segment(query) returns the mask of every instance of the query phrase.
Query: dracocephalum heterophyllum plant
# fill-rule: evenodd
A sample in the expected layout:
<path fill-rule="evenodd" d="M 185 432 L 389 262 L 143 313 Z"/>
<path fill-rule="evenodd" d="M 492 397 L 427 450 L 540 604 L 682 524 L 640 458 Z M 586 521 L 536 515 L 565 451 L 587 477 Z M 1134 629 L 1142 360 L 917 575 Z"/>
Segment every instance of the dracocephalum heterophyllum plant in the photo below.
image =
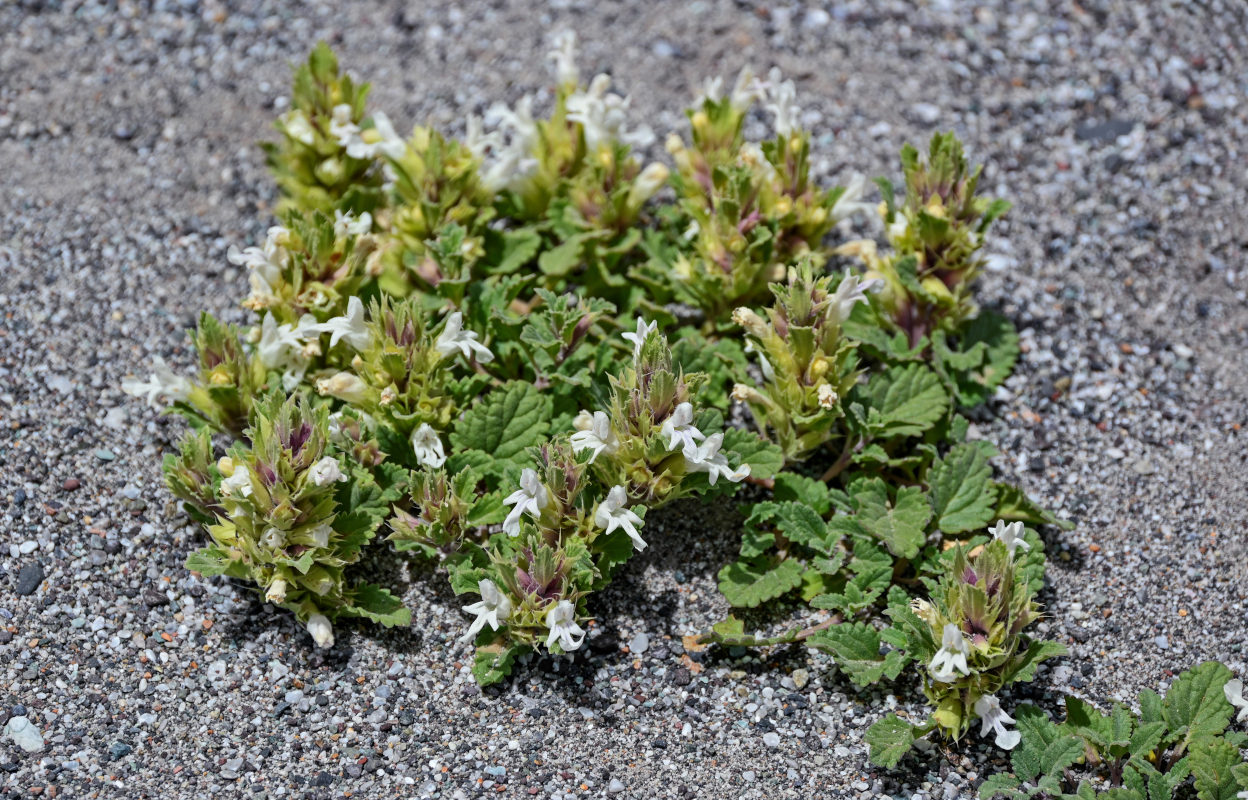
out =
<path fill-rule="evenodd" d="M 369 471 L 352 467 L 330 441 L 328 410 L 274 394 L 254 405 L 252 426 L 245 432 L 249 445 L 236 444 L 214 463 L 207 430 L 190 435 L 179 456 L 169 456 L 166 466 L 168 486 L 206 525 L 212 544 L 189 555 L 187 567 L 205 575 L 223 575 L 253 584 L 264 600 L 292 611 L 321 648 L 334 644 L 332 621 L 339 617 L 363 617 L 387 626 L 408 624 L 411 613 L 385 588 L 349 578 L 348 571 L 383 522 L 394 495 L 378 485 Z"/>
<path fill-rule="evenodd" d="M 886 247 L 834 246 L 865 205 L 861 179 L 840 190 L 820 183 L 792 82 L 744 73 L 730 94 L 712 82 L 669 147 L 670 167 L 642 150 L 652 138 L 605 76 L 581 79 L 571 36 L 554 40 L 548 108 L 528 98 L 465 120 L 461 132 L 398 125 L 365 105 L 366 86 L 346 77 L 323 46 L 301 68 L 269 156 L 282 198 L 269 234 L 226 258 L 246 271 L 247 322 L 228 326 L 205 314 L 190 339 L 199 363 L 186 377 L 159 361 L 148 380 L 126 380 L 126 390 L 185 415 L 193 428 L 167 462 L 166 480 L 210 538 L 191 568 L 233 577 L 296 614 L 322 644 L 352 615 L 401 622 L 396 599 L 368 584 L 359 561 L 364 546 L 391 547 L 445 567 L 463 603 L 464 617 L 444 621 L 449 637 L 476 648 L 474 673 L 481 682 L 501 681 L 524 651 L 578 654 L 599 624 L 594 598 L 636 553 L 669 547 L 654 514 L 666 504 L 723 497 L 748 482 L 738 554 L 718 572 L 720 590 L 734 608 L 776 607 L 807 616 L 792 630 L 745 632 L 745 617 L 732 616 L 700 638 L 703 644 L 761 647 L 800 641 L 831 656 L 834 672 L 861 686 L 894 680 L 923 691 L 934 707 L 926 722 L 891 721 L 871 734 L 878 760 L 895 760 L 919 735 L 956 742 L 972 735 L 1010 746 L 1015 773 L 992 785 L 1008 793 L 1065 792 L 1064 759 L 1045 756 L 1053 732 L 1008 692 L 1055 650 L 1028 637 L 1044 567 L 1043 544 L 1031 527 L 1061 523 L 992 469 L 997 452 L 967 418 L 1007 377 L 1019 352 L 1013 327 L 974 294 L 991 222 L 1006 206 L 977 196 L 978 175 L 950 133 L 936 136 L 924 160 L 912 147 L 902 151 L 905 195 L 882 186 Z M 1201 667 L 1159 703 L 1142 695 L 1138 718 L 1070 713 L 1088 766 L 1129 792 L 1165 784 L 1230 790 L 1241 735 L 1203 724 L 1226 710 L 1205 697 L 1218 687 L 1245 704 L 1214 667 Z M 763 143 L 745 141 L 746 120 L 758 105 L 775 136 Z M 863 271 L 845 270 L 845 254 L 861 255 Z M 731 407 L 734 386 L 754 424 Z"/>

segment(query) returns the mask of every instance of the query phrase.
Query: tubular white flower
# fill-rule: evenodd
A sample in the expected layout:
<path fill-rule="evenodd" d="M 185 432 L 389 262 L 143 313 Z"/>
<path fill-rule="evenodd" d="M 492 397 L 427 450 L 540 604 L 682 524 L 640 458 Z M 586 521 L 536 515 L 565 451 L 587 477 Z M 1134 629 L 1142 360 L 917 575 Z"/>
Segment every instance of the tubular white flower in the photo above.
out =
<path fill-rule="evenodd" d="M 286 133 L 289 137 L 306 145 L 311 146 L 315 144 L 315 133 L 304 112 L 299 109 L 293 109 L 280 117 Z"/>
<path fill-rule="evenodd" d="M 328 378 L 319 379 L 316 384 L 318 393 L 322 395 L 330 395 L 348 403 L 357 404 L 362 402 L 367 398 L 368 386 L 357 376 L 349 372 L 341 371 Z"/>
<path fill-rule="evenodd" d="M 520 531 L 519 525 L 521 516 L 526 513 L 535 519 L 540 518 L 541 512 L 549 503 L 549 496 L 545 486 L 541 483 L 535 471 L 529 467 L 521 471 L 520 488 L 503 500 L 506 505 L 515 505 L 508 514 L 503 524 L 503 530 L 510 536 L 518 536 Z"/>
<path fill-rule="evenodd" d="M 272 313 L 266 313 L 261 326 L 261 337 L 255 349 L 265 369 L 279 369 L 297 365 L 302 359 L 303 340 L 300 335 L 300 330 L 307 331 L 302 326 L 298 329 L 293 325 L 288 324 L 278 325 Z"/>
<path fill-rule="evenodd" d="M 474 356 L 479 363 L 487 363 L 493 360 L 493 355 L 490 350 L 478 341 L 478 334 L 473 331 L 465 331 L 463 327 L 462 312 L 456 311 L 448 315 L 444 328 L 435 343 L 435 348 L 443 357 L 452 356 L 457 351 L 470 360 Z"/>
<path fill-rule="evenodd" d="M 592 463 L 602 452 L 612 456 L 618 449 L 619 441 L 611 426 L 609 417 L 605 412 L 597 411 L 592 415 L 589 429 L 579 431 L 571 435 L 570 442 L 575 453 L 587 449 L 591 449 L 592 453 L 588 463 Z"/>
<path fill-rule="evenodd" d="M 884 284 L 881 279 L 872 279 L 864 282 L 855 274 L 847 270 L 829 301 L 830 305 L 835 311 L 838 324 L 843 324 L 849 317 L 855 304 L 867 301 L 866 293 L 876 291 Z"/>
<path fill-rule="evenodd" d="M 643 126 L 633 131 L 626 130 L 624 126 L 630 99 L 607 91 L 610 85 L 610 77 L 601 73 L 594 78 L 587 90 L 574 92 L 567 98 L 567 119 L 582 126 L 587 148 L 592 151 L 616 141 L 637 149 L 647 147 L 654 142 L 654 135 L 650 128 Z"/>
<path fill-rule="evenodd" d="M 665 165 L 655 162 L 646 166 L 635 180 L 629 192 L 628 205 L 635 209 L 639 208 L 664 186 L 671 172 Z"/>
<path fill-rule="evenodd" d="M 347 148 L 358 140 L 361 129 L 352 121 L 353 109 L 349 104 L 338 104 L 332 110 L 332 116 L 330 124 L 330 133 L 337 141 L 340 147 Z"/>
<path fill-rule="evenodd" d="M 639 357 L 646 338 L 652 333 L 657 330 L 657 321 L 646 322 L 640 315 L 636 320 L 636 328 L 635 332 L 625 332 L 621 334 L 622 338 L 634 344 L 634 358 Z"/>
<path fill-rule="evenodd" d="M 687 451 L 691 448 L 697 449 L 696 441 L 706 439 L 705 435 L 693 425 L 693 412 L 692 405 L 688 402 L 684 402 L 677 405 L 671 414 L 664 422 L 660 428 L 660 435 L 668 440 L 668 450 L 673 451 L 680 449 Z"/>
<path fill-rule="evenodd" d="M 286 253 L 279 243 L 289 232 L 284 226 L 273 226 L 268 229 L 265 242 L 262 246 L 252 246 L 240 251 L 232 244 L 227 251 L 227 260 L 234 265 L 246 267 L 251 273 L 251 282 L 254 290 L 258 285 L 271 294 L 273 286 L 280 282 L 282 270 L 286 260 Z"/>
<path fill-rule="evenodd" d="M 1239 710 L 1235 720 L 1241 723 L 1248 719 L 1248 701 L 1243 696 L 1244 683 L 1238 678 L 1234 678 L 1226 682 L 1223 687 L 1224 695 L 1229 703 L 1235 708 Z"/>
<path fill-rule="evenodd" d="M 368 160 L 384 157 L 393 160 L 401 158 L 406 150 L 406 142 L 396 132 L 386 113 L 377 111 L 372 116 L 373 129 L 364 131 L 353 125 L 341 128 L 346 135 L 339 138 L 339 144 L 345 147 L 348 156 L 355 159 Z"/>
<path fill-rule="evenodd" d="M 549 650 L 557 640 L 564 652 L 570 652 L 579 648 L 583 643 L 586 633 L 575 621 L 576 610 L 574 604 L 567 600 L 561 600 L 546 613 L 546 623 L 549 630 L 546 646 Z"/>
<path fill-rule="evenodd" d="M 476 615 L 468 630 L 458 641 L 464 643 L 473 640 L 487 623 L 496 632 L 500 626 L 511 614 L 512 606 L 510 599 L 500 591 L 494 582 L 489 579 L 481 579 L 479 583 L 479 592 L 482 601 L 461 607 L 463 611 Z"/>
<path fill-rule="evenodd" d="M 234 464 L 232 468 L 232 472 L 221 481 L 220 488 L 223 493 L 231 496 L 250 497 L 252 493 L 251 476 L 249 468 L 242 464 Z M 218 463 L 220 469 L 224 462 L 229 461 L 228 457 L 223 457 Z"/>
<path fill-rule="evenodd" d="M 1011 557 L 1015 555 L 1015 550 L 1020 547 L 1026 552 L 1030 552 L 1030 544 L 1024 540 L 1024 524 L 1020 521 L 1012 522 L 1008 524 L 1003 520 L 998 520 L 995 526 L 987 529 L 994 539 L 1005 544 Z"/>
<path fill-rule="evenodd" d="M 694 107 L 700 107 L 707 101 L 714 103 L 718 103 L 723 97 L 723 88 L 724 84 L 722 76 L 713 76 L 704 80 L 700 94 L 695 98 Z"/>
<path fill-rule="evenodd" d="M 358 296 L 352 296 L 349 300 L 345 315 L 331 318 L 317 327 L 318 332 L 326 332 L 331 334 L 330 347 L 336 346 L 339 340 L 345 340 L 354 350 L 361 351 L 367 348 L 371 342 L 371 333 L 366 323 L 363 303 Z"/>
<path fill-rule="evenodd" d="M 128 378 L 121 382 L 122 391 L 134 397 L 145 397 L 148 404 L 154 408 L 160 408 L 158 398 L 163 397 L 174 402 L 185 400 L 193 388 L 193 384 L 187 379 L 174 373 L 159 355 L 153 358 L 153 371 L 147 381 Z"/>
<path fill-rule="evenodd" d="M 640 535 L 638 529 L 642 524 L 642 519 L 627 506 L 628 496 L 624 486 L 618 485 L 610 490 L 606 498 L 600 502 L 595 512 L 594 521 L 596 525 L 605 529 L 605 533 L 609 535 L 618 528 L 622 528 L 629 536 L 638 552 L 644 550 L 647 545 Z"/>
<path fill-rule="evenodd" d="M 711 485 L 715 484 L 720 475 L 731 482 L 740 482 L 750 475 L 750 468 L 747 463 L 734 470 L 730 467 L 725 457 L 720 451 L 723 439 L 723 433 L 716 433 L 706 438 L 701 445 L 686 444 L 683 450 L 687 471 L 692 472 L 706 472 Z"/>
<path fill-rule="evenodd" d="M 868 186 L 867 178 L 860 173 L 854 173 L 851 177 L 843 192 L 835 202 L 831 210 L 831 214 L 834 220 L 839 221 L 847 218 L 857 213 L 864 213 L 869 214 L 876 209 L 877 204 L 862 200 Z"/>
<path fill-rule="evenodd" d="M 732 92 L 730 100 L 732 108 L 738 112 L 745 112 L 755 101 L 764 99 L 766 95 L 763 84 L 758 80 L 749 66 L 745 66 L 739 73 Z"/>
<path fill-rule="evenodd" d="M 368 212 L 362 212 L 357 219 L 351 212 L 345 212 L 335 209 L 335 218 L 334 229 L 336 237 L 351 236 L 359 236 L 371 232 L 372 226 L 372 215 Z"/>
<path fill-rule="evenodd" d="M 332 456 L 325 456 L 313 465 L 309 471 L 309 477 L 316 486 L 324 486 L 330 483 L 349 480 L 347 476 L 341 471 L 340 462 Z"/>
<path fill-rule="evenodd" d="M 276 527 L 268 527 L 261 537 L 260 542 L 263 546 L 271 550 L 275 550 L 281 547 L 285 544 L 285 533 Z"/>
<path fill-rule="evenodd" d="M 278 578 L 271 583 L 266 591 L 265 599 L 269 602 L 279 604 L 285 602 L 286 597 L 287 583 L 284 579 Z"/>
<path fill-rule="evenodd" d="M 839 399 L 838 395 L 831 385 L 824 383 L 820 383 L 817 388 L 817 401 L 821 408 L 826 410 L 830 410 L 834 408 Z"/>
<path fill-rule="evenodd" d="M 410 441 L 417 463 L 421 465 L 436 468 L 441 467 L 445 462 L 446 458 L 443 444 L 436 430 L 427 423 L 423 423 L 411 433 Z"/>
<path fill-rule="evenodd" d="M 969 647 L 964 638 L 960 629 L 951 622 L 944 626 L 942 638 L 942 647 L 936 654 L 929 665 L 929 670 L 934 680 L 946 683 L 953 682 L 959 674 L 970 675 L 970 670 L 967 660 L 969 653 Z"/>
<path fill-rule="evenodd" d="M 308 532 L 315 546 L 321 548 L 325 548 L 329 546 L 329 538 L 332 532 L 331 526 L 325 522 Z"/>
<path fill-rule="evenodd" d="M 576 34 L 570 30 L 564 30 L 555 34 L 553 38 L 553 47 L 547 54 L 547 59 L 554 63 L 557 84 L 562 87 L 576 87 L 579 82 L 579 73 L 576 63 Z"/>
<path fill-rule="evenodd" d="M 974 703 L 974 710 L 981 720 L 981 736 L 986 736 L 990 730 L 995 732 L 995 743 L 1004 750 L 1011 750 L 1021 741 L 1021 734 L 1017 731 L 1013 731 L 1006 728 L 1006 724 L 1011 724 L 1015 722 L 1001 707 L 998 699 L 993 695 L 983 695 Z"/>
<path fill-rule="evenodd" d="M 778 136 L 788 138 L 798 126 L 801 110 L 796 103 L 796 89 L 792 80 L 783 81 L 779 68 L 773 68 L 769 73 L 769 80 L 764 86 L 766 99 L 765 108 L 774 115 L 774 128 Z"/>
<path fill-rule="evenodd" d="M 333 646 L 334 642 L 334 638 L 332 626 L 328 618 L 321 614 L 317 613 L 310 616 L 306 624 L 307 630 L 314 640 L 318 647 L 325 648 L 329 648 Z"/>

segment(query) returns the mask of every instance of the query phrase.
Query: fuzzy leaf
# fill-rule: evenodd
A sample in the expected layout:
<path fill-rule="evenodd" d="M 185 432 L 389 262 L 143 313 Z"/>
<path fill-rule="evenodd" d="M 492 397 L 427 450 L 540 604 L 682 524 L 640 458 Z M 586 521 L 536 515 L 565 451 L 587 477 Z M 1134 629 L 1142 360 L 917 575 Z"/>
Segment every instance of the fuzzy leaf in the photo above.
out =
<path fill-rule="evenodd" d="M 1027 797 L 1025 793 L 1018 791 L 1020 783 L 1016 778 L 1007 773 L 998 773 L 987 778 L 979 787 L 979 800 L 992 800 L 999 797 L 1014 798 Z"/>
<path fill-rule="evenodd" d="M 783 450 L 776 445 L 761 438 L 755 433 L 735 428 L 728 428 L 724 433 L 722 450 L 737 453 L 737 458 L 728 458 L 730 465 L 748 464 L 750 468 L 750 477 L 766 480 L 777 474 L 784 466 Z"/>
<path fill-rule="evenodd" d="M 792 472 L 781 472 L 775 476 L 773 494 L 777 501 L 790 501 L 804 504 L 820 515 L 825 515 L 832 509 L 827 483 Z"/>
<path fill-rule="evenodd" d="M 1028 644 L 1027 649 L 1015 656 L 1002 671 L 1002 679 L 1005 684 L 1016 682 L 1028 682 L 1034 679 L 1036 670 L 1040 663 L 1047 659 L 1067 654 L 1065 646 L 1058 642 L 1045 640 L 1031 640 Z"/>
<path fill-rule="evenodd" d="M 477 648 L 472 669 L 473 674 L 479 685 L 484 686 L 500 682 L 509 675 L 515 659 L 531 648 L 525 646 L 517 645 L 490 644 Z"/>
<path fill-rule="evenodd" d="M 1042 776 L 1052 777 L 1058 775 L 1083 755 L 1085 746 L 1081 738 L 1064 733 L 1045 716 L 1044 712 L 1034 706 L 1024 705 L 1016 710 L 1017 728 L 1021 735 L 1021 742 L 1011 753 L 1011 763 L 1015 773 L 1022 781 L 1033 781 Z"/>
<path fill-rule="evenodd" d="M 993 485 L 997 494 L 995 518 L 1010 521 L 1020 521 L 1036 525 L 1053 525 L 1063 530 L 1071 530 L 1075 527 L 1073 522 L 1059 518 L 1055 514 L 1036 503 L 1019 487 L 1004 483 L 994 482 Z"/>
<path fill-rule="evenodd" d="M 865 410 L 862 420 L 867 430 L 877 438 L 920 435 L 944 417 L 948 410 L 948 397 L 938 376 L 928 368 L 919 364 L 891 367 L 887 372 L 875 375 L 866 385 L 856 387 L 851 394 L 851 403 L 859 403 Z"/>
<path fill-rule="evenodd" d="M 1183 743 L 1190 743 L 1200 738 L 1220 735 L 1228 727 L 1233 708 L 1225 698 L 1223 687 L 1232 676 L 1230 670 L 1220 663 L 1209 660 L 1182 674 L 1165 695 L 1163 710 L 1163 716 L 1171 731 L 1177 733 L 1183 731 Z"/>
<path fill-rule="evenodd" d="M 409 625 L 411 621 L 411 611 L 404 606 L 402 600 L 391 593 L 388 589 L 369 583 L 359 583 L 352 588 L 352 603 L 347 613 L 365 618 L 388 627 Z"/>
<path fill-rule="evenodd" d="M 961 444 L 951 449 L 944 458 L 934 462 L 928 473 L 927 480 L 931 490 L 931 498 L 940 530 L 948 534 L 963 533 L 987 526 L 992 518 L 996 502 L 996 493 L 990 479 L 992 471 L 985 453 L 973 444 Z"/>
<path fill-rule="evenodd" d="M 479 401 L 458 420 L 450 436 L 452 445 L 458 450 L 476 449 L 492 455 L 497 459 L 514 459 L 528 447 L 539 443 L 548 429 L 551 410 L 551 399 L 526 382 L 513 382 L 491 392 Z"/>
<path fill-rule="evenodd" d="M 1194 744 L 1190 757 L 1193 775 L 1199 800 L 1235 800 L 1240 789 L 1232 769 L 1241 763 L 1239 749 L 1225 740 L 1212 739 Z"/>
<path fill-rule="evenodd" d="M 894 555 L 909 559 L 917 555 L 926 539 L 926 526 L 932 515 L 932 510 L 927 498 L 920 487 L 903 487 L 898 490 L 896 498 L 890 500 L 887 485 L 882 479 L 875 478 L 856 482 L 850 488 L 851 498 L 857 509 L 856 519 L 871 535 L 883 542 Z"/>
<path fill-rule="evenodd" d="M 783 595 L 801 584 L 803 568 L 800 562 L 794 559 L 788 559 L 775 563 L 771 559 L 758 562 L 735 562 L 724 567 L 718 572 L 718 587 L 731 606 L 752 608 Z"/>
<path fill-rule="evenodd" d="M 206 577 L 224 574 L 228 568 L 228 558 L 225 552 L 218 548 L 210 546 L 190 553 L 185 561 L 185 568 L 193 572 L 197 572 Z"/>
<path fill-rule="evenodd" d="M 909 723 L 897 716 L 889 714 L 872 725 L 866 734 L 865 739 L 870 749 L 870 759 L 873 764 L 887 768 L 895 767 L 900 760 L 911 748 L 915 740 L 915 728 Z"/>
<path fill-rule="evenodd" d="M 877 682 L 884 676 L 894 680 L 909 660 L 898 650 L 890 650 L 884 655 L 880 654 L 881 640 L 880 633 L 864 622 L 837 624 L 807 639 L 809 645 L 833 654 L 836 662 L 855 684 L 863 686 Z"/>

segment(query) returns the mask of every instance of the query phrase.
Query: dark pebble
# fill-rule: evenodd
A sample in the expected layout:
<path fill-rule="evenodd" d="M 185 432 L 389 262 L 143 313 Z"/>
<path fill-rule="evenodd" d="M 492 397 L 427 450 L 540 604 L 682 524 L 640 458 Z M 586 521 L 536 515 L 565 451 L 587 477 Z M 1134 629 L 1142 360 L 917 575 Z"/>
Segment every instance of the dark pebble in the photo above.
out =
<path fill-rule="evenodd" d="M 19 488 L 14 492 L 13 503 L 16 506 L 21 506 L 27 501 L 27 495 L 24 490 Z"/>
<path fill-rule="evenodd" d="M 26 707 L 22 704 L 15 704 L 12 708 L 12 716 L 24 716 L 28 713 Z"/>
<path fill-rule="evenodd" d="M 13 638 L 13 634 L 7 630 L 0 629 L 0 644 L 6 644 L 10 642 Z"/>
<path fill-rule="evenodd" d="M 317 774 L 312 781 L 313 785 L 320 787 L 327 787 L 333 785 L 333 778 L 329 773 L 322 771 Z"/>
<path fill-rule="evenodd" d="M 132 753 L 133 749 L 131 746 L 121 741 L 116 741 L 109 747 L 109 755 L 114 762 Z"/>
<path fill-rule="evenodd" d="M 44 579 L 44 570 L 39 562 L 32 562 L 22 567 L 19 573 L 15 593 L 20 596 L 29 596 L 35 592 Z"/>
<path fill-rule="evenodd" d="M 275 708 L 273 715 L 274 718 L 280 717 L 291 708 L 291 703 L 282 700 Z"/>
<path fill-rule="evenodd" d="M 1135 124 L 1132 120 L 1112 119 L 1106 122 L 1096 123 L 1085 122 L 1076 127 L 1075 134 L 1077 140 L 1097 142 L 1113 141 L 1118 137 L 1130 133 Z"/>
<path fill-rule="evenodd" d="M 686 686 L 690 684 L 693 677 L 687 668 L 681 667 L 673 671 L 672 682 L 677 686 Z"/>
<path fill-rule="evenodd" d="M 148 588 L 143 594 L 143 602 L 149 606 L 155 607 L 168 605 L 170 601 L 164 593 Z"/>

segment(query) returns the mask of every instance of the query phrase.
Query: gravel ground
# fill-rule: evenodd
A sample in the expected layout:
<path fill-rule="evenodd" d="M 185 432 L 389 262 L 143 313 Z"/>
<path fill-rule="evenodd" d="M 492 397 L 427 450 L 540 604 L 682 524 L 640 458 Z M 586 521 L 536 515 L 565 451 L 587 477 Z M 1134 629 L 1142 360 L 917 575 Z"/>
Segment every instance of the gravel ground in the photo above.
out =
<path fill-rule="evenodd" d="M 953 127 L 987 168 L 986 186 L 1016 203 L 997 237 L 984 294 L 1025 332 L 1021 368 L 975 427 L 1003 447 L 997 468 L 1079 523 L 1075 532 L 1054 535 L 1047 631 L 1073 651 L 1013 702 L 1073 691 L 1100 703 L 1126 698 L 1205 658 L 1222 658 L 1244 675 L 1248 388 L 1248 237 L 1243 143 L 1248 142 L 1248 62 L 1240 48 L 1248 18 L 1237 0 L 987 4 L 850 2 L 819 8 L 750 2 L 525 2 L 399 3 L 157 2 L 25 2 L 0 4 L 0 705 L 0 721 L 25 714 L 47 738 L 41 753 L 0 742 L 0 793 L 49 797 L 600 797 L 960 797 L 1004 762 L 977 739 L 889 775 L 868 765 L 862 734 L 887 705 L 919 709 L 913 688 L 900 682 L 897 698 L 858 693 L 824 658 L 795 647 L 755 656 L 684 653 L 679 639 L 723 615 L 713 576 L 732 548 L 737 517 L 694 505 L 647 522 L 652 546 L 598 601 L 595 639 L 576 659 L 532 659 L 502 689 L 477 690 L 455 639 L 465 622 L 441 576 L 377 563 L 405 583 L 416 624 L 401 633 L 344 627 L 332 652 L 316 652 L 304 631 L 229 585 L 192 578 L 180 565 L 199 539 L 162 488 L 158 460 L 180 429 L 119 392 L 120 379 L 161 354 L 177 365 L 190 362 L 182 331 L 202 307 L 239 320 L 243 278 L 224 260 L 226 245 L 254 240 L 270 222 L 273 192 L 259 152 L 296 61 L 318 37 L 330 38 L 351 71 L 374 82 L 373 104 L 405 124 L 424 119 L 455 130 L 468 112 L 545 87 L 545 32 L 571 26 L 583 39 L 582 73 L 609 69 L 656 131 L 678 127 L 684 101 L 705 75 L 778 65 L 796 78 L 826 175 L 895 174 L 898 145 Z"/>

